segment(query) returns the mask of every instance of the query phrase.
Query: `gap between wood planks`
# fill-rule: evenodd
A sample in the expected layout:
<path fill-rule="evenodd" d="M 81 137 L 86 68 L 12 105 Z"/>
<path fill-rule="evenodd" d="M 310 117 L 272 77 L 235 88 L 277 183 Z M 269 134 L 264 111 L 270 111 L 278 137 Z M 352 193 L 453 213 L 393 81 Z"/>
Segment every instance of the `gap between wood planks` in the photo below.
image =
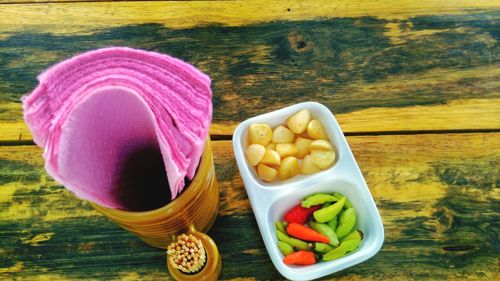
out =
<path fill-rule="evenodd" d="M 430 130 L 396 131 L 384 131 L 362 132 L 348 132 L 343 134 L 346 136 L 373 136 L 396 135 L 411 135 L 434 134 L 453 134 L 476 133 L 496 133 L 500 132 L 500 129 L 463 129 L 461 130 Z M 5 141 L 0 141 L 0 146 L 26 146 L 35 145 L 34 140 L 19 140 L 15 141 L 11 140 Z M 232 140 L 232 135 L 219 135 L 215 134 L 210 136 L 212 141 L 228 141 Z"/>
<path fill-rule="evenodd" d="M 500 129 L 463 129 L 459 130 L 420 130 L 398 131 L 377 131 L 369 132 L 371 131 L 359 132 L 350 132 L 344 133 L 345 137 L 354 136 L 373 136 L 396 135 L 410 135 L 433 134 L 453 134 L 476 133 L 495 133 L 500 132 Z M 210 135 L 212 141 L 225 140 L 231 140 L 233 135 Z"/>

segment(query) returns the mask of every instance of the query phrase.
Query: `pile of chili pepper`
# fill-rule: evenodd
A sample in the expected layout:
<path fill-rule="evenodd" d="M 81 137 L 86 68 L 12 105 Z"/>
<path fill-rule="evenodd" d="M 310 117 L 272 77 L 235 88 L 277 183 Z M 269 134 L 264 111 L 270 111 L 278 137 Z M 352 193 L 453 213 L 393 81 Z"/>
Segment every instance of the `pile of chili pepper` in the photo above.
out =
<path fill-rule="evenodd" d="M 342 257 L 358 248 L 363 237 L 363 233 L 356 228 L 356 214 L 355 210 L 345 196 L 337 192 L 332 194 L 318 193 L 308 196 L 299 204 L 295 206 L 286 213 L 284 217 L 285 222 L 279 221 L 275 223 L 278 241 L 278 247 L 284 256 L 283 262 L 288 265 L 309 265 L 314 264 L 321 260 L 325 261 L 334 260 Z"/>

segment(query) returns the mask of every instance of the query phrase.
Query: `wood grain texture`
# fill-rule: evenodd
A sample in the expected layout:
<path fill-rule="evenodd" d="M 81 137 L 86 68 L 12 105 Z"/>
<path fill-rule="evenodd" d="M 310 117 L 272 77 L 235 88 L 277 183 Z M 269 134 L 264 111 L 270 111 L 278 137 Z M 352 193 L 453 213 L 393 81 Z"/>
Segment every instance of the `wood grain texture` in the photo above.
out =
<path fill-rule="evenodd" d="M 367 262 L 330 276 L 330 280 L 413 280 L 417 279 L 494 280 L 499 278 L 500 182 L 498 172 L 500 168 L 500 133 L 452 134 L 397 136 L 353 136 L 348 140 L 378 206 L 385 226 L 386 238 L 381 252 Z M 33 146 L 0 146 L 0 273 L 0 279 L 32 280 L 99 279 L 127 279 L 156 280 L 168 277 L 164 264 L 164 253 L 146 245 L 91 209 L 87 203 L 79 200 L 47 176 L 42 168 L 41 150 Z M 235 164 L 230 141 L 214 141 L 213 145 L 216 170 L 220 185 L 221 207 L 218 219 L 209 234 L 216 240 L 222 253 L 223 267 L 222 279 L 247 278 L 257 280 L 281 280 L 281 276 L 274 269 L 265 250 L 245 192 Z"/>
<path fill-rule="evenodd" d="M 77 279 L 130 280 L 151 280 L 168 279 L 163 251 L 149 247 L 96 212 L 85 202 L 77 199 L 45 173 L 40 149 L 32 145 L 15 146 L 30 143 L 31 135 L 23 123 L 19 98 L 37 85 L 36 75 L 52 64 L 83 51 L 107 46 L 122 45 L 168 53 L 192 63 L 213 78 L 214 114 L 210 134 L 215 138 L 229 138 L 238 123 L 249 117 L 307 100 L 320 101 L 333 111 L 346 134 L 354 134 L 348 140 L 382 215 L 386 234 L 385 243 L 380 253 L 366 262 L 328 277 L 332 280 L 500 280 L 500 179 L 500 24 L 500 2 L 487 0 L 431 1 L 346 1 L 168 1 L 112 2 L 41 0 L 49 4 L 11 4 L 15 2 L 36 2 L 40 0 L 0 0 L 0 280 L 73 280 Z M 223 260 L 222 279 L 282 280 L 266 253 L 235 162 L 230 141 L 213 141 L 214 157 L 220 188 L 221 207 L 217 221 L 209 233 L 219 245 Z M 441 133 L 452 132 L 494 131 L 490 133 Z M 413 134 L 424 131 L 433 134 Z"/>
<path fill-rule="evenodd" d="M 350 17 L 363 17 L 367 16 L 390 19 L 405 19 L 416 16 L 431 15 L 465 14 L 473 10 L 483 10 L 500 8 L 500 2 L 487 0 L 459 0 L 446 2 L 431 0 L 423 0 L 416 2 L 411 0 L 389 1 L 372 0 L 357 2 L 346 0 L 339 0 L 335 1 L 323 0 L 309 1 L 305 0 L 291 1 L 282 0 L 274 1 L 257 0 L 237 1 L 155 1 L 123 2 L 95 2 L 91 0 L 84 3 L 59 3 L 39 5 L 34 9 L 29 5 L 18 4 L 12 5 L 3 5 L 0 14 L 0 23 L 10 23 L 4 27 L 4 32 L 23 30 L 23 26 L 36 29 L 43 26 L 57 33 L 91 32 L 104 26 L 111 27 L 117 27 L 125 24 L 156 23 L 175 28 L 184 28 L 209 24 L 219 24 L 231 26 L 240 26 L 264 22 L 284 20 L 290 21 L 323 18 Z M 61 2 L 74 2 L 72 1 L 61 0 Z"/>
<path fill-rule="evenodd" d="M 500 130 L 500 8 L 495 8 L 494 1 L 490 1 L 482 6 L 472 10 L 453 8 L 455 4 L 446 4 L 443 9 L 457 13 L 442 14 L 443 10 L 422 4 L 420 9 L 413 7 L 401 13 L 404 17 L 392 18 L 382 15 L 382 10 L 349 9 L 350 4 L 325 16 L 318 11 L 327 11 L 329 6 L 323 2 L 316 2 L 308 8 L 280 12 L 295 14 L 290 18 L 274 14 L 254 15 L 260 19 L 254 21 L 224 22 L 239 19 L 231 16 L 215 17 L 231 7 L 237 3 L 190 2 L 185 4 L 152 2 L 136 3 L 85 3 L 84 7 L 99 9 L 101 4 L 107 6 L 103 13 L 81 10 L 79 4 L 29 5 L 4 5 L 0 11 L 0 88 L 0 141 L 31 140 L 31 135 L 23 123 L 19 98 L 37 85 L 36 75 L 52 64 L 86 50 L 113 45 L 123 45 L 168 53 L 192 63 L 212 77 L 214 97 L 213 135 L 230 135 L 237 124 L 246 118 L 306 100 L 317 100 L 329 107 L 336 115 L 346 133 L 402 131 L 459 130 Z M 186 14 L 182 19 L 196 21 L 185 26 L 155 21 L 162 9 L 146 12 L 159 6 L 165 9 L 199 7 Z M 81 27 L 77 15 L 94 26 L 90 30 L 72 30 Z M 139 15 L 134 14 L 130 7 L 144 11 Z M 160 19 L 173 20 L 168 12 Z M 243 15 L 248 15 L 251 11 L 237 10 Z M 68 32 L 58 32 L 55 27 L 64 29 Z M 366 1 L 368 7 L 374 3 L 386 3 Z M 215 5 L 210 10 L 202 5 Z M 212 17 L 220 20 L 215 26 Z M 125 13 L 138 18 L 131 20 Z M 205 14 L 197 14 L 198 8 Z"/>
<path fill-rule="evenodd" d="M 39 4 L 60 3 L 64 3 L 85 2 L 85 3 L 92 2 L 125 2 L 123 1 L 131 2 L 135 1 L 139 2 L 143 2 L 148 1 L 148 2 L 157 1 L 161 1 L 165 2 L 170 1 L 192 1 L 190 0 L 137 0 L 0 0 L 0 5 L 3 4 L 32 4 L 34 3 Z M 207 0 L 210 1 L 229 1 L 227 0 Z"/>
<path fill-rule="evenodd" d="M 423 106 L 411 106 L 400 108 L 383 107 L 379 108 L 371 108 L 335 115 L 345 134 L 407 133 L 429 131 L 451 132 L 456 131 L 495 131 L 500 129 L 500 99 L 471 99 L 467 100 L 457 100 L 439 105 Z M 21 104 L 11 103 L 0 103 L 0 119 L 4 116 L 8 119 L 17 119 L 13 122 L 5 121 L 0 124 L 0 143 L 14 143 L 20 141 L 31 141 L 33 136 L 22 119 L 21 109 L 2 115 L 2 107 L 10 107 L 19 108 Z M 209 132 L 212 137 L 230 138 L 239 123 L 228 121 L 221 121 L 211 125 Z M 216 119 L 217 113 L 213 113 Z"/>

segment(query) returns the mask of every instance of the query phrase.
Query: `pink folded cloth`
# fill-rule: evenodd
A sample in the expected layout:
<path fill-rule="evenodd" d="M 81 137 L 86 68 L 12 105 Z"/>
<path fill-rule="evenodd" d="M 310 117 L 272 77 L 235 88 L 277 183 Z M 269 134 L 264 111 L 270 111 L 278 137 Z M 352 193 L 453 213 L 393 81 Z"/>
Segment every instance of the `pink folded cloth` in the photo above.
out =
<path fill-rule="evenodd" d="M 25 120 L 33 134 L 34 142 L 44 149 L 45 166 L 48 173 L 79 197 L 106 207 L 124 209 L 152 209 L 160 206 L 139 206 L 133 203 L 143 200 L 157 200 L 156 205 L 175 199 L 185 187 L 185 178 L 192 180 L 201 157 L 211 121 L 212 111 L 210 78 L 193 66 L 167 55 L 123 47 L 112 47 L 84 53 L 57 64 L 38 76 L 39 84 L 33 92 L 22 98 Z"/>

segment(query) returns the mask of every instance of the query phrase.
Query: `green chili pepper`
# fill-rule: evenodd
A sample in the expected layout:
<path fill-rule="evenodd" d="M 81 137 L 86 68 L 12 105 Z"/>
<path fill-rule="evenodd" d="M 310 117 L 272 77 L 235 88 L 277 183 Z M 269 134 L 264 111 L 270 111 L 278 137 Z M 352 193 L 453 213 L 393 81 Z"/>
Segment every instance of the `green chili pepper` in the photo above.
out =
<path fill-rule="evenodd" d="M 333 246 L 338 246 L 339 242 L 336 234 L 327 224 L 317 223 L 311 221 L 309 224 L 311 227 L 311 228 L 328 237 L 330 241 L 327 243 Z"/>
<path fill-rule="evenodd" d="M 290 237 L 284 233 L 278 230 L 277 231 L 277 236 L 279 241 L 284 242 L 288 244 L 297 249 L 303 250 L 307 250 L 311 248 L 310 247 L 309 243 L 303 241 L 292 237 Z"/>
<path fill-rule="evenodd" d="M 354 240 L 361 241 L 362 239 L 362 235 L 360 231 L 356 229 L 355 229 L 348 235 L 341 240 L 343 241 L 350 240 Z"/>
<path fill-rule="evenodd" d="M 344 207 L 338 214 L 337 216 L 338 220 L 339 220 L 341 216 L 342 216 L 346 209 Z M 338 225 L 337 226 L 338 228 Z"/>
<path fill-rule="evenodd" d="M 278 240 L 284 242 L 289 242 L 287 241 L 291 238 L 284 233 L 278 230 L 276 231 Z"/>
<path fill-rule="evenodd" d="M 282 222 L 278 221 L 276 221 L 275 224 L 276 229 L 284 233 L 286 233 L 285 227 L 284 226 Z"/>
<path fill-rule="evenodd" d="M 286 256 L 294 252 L 293 248 L 287 243 L 280 241 L 278 241 L 278 247 L 284 256 Z"/>
<path fill-rule="evenodd" d="M 334 249 L 333 247 L 327 244 L 323 243 L 316 242 L 314 250 L 321 253 L 327 253 Z"/>
<path fill-rule="evenodd" d="M 313 247 L 312 244 L 306 242 L 296 238 L 290 237 L 290 239 L 288 242 L 291 246 L 297 249 L 302 250 L 309 250 Z"/>
<path fill-rule="evenodd" d="M 337 215 L 343 207 L 344 204 L 346 199 L 347 198 L 343 197 L 341 199 L 334 204 L 325 208 L 322 208 L 314 212 L 313 215 L 316 221 L 322 223 L 328 222 L 329 221 L 336 217 Z"/>
<path fill-rule="evenodd" d="M 338 223 L 338 219 L 339 218 L 335 217 L 333 219 L 327 222 L 327 225 L 332 229 L 334 230 L 332 231 L 336 231 L 336 230 Z"/>
<path fill-rule="evenodd" d="M 354 209 L 355 208 L 349 208 L 342 214 L 339 220 L 339 224 L 336 230 L 336 232 L 338 239 L 341 239 L 348 235 L 352 230 L 356 222 L 356 213 Z"/>
<path fill-rule="evenodd" d="M 341 242 L 339 246 L 331 251 L 324 255 L 323 256 L 323 260 L 327 261 L 337 259 L 343 256 L 348 252 L 350 252 L 356 249 L 360 245 L 360 241 L 354 240 L 348 240 Z"/>
<path fill-rule="evenodd" d="M 345 201 L 344 207 L 345 209 L 352 208 L 352 205 L 348 199 L 346 197 L 346 203 Z M 334 196 L 339 198 L 343 196 L 343 195 L 338 192 L 334 192 L 336 193 L 333 193 L 333 197 Z"/>
<path fill-rule="evenodd" d="M 328 203 L 323 204 L 322 208 L 324 208 L 332 205 L 334 203 L 330 202 L 326 202 Z"/>
<path fill-rule="evenodd" d="M 305 199 L 302 201 L 301 206 L 305 208 L 309 208 L 316 205 L 321 205 L 328 202 L 334 202 L 338 201 L 338 198 L 328 194 L 318 193 L 309 196 Z"/>

